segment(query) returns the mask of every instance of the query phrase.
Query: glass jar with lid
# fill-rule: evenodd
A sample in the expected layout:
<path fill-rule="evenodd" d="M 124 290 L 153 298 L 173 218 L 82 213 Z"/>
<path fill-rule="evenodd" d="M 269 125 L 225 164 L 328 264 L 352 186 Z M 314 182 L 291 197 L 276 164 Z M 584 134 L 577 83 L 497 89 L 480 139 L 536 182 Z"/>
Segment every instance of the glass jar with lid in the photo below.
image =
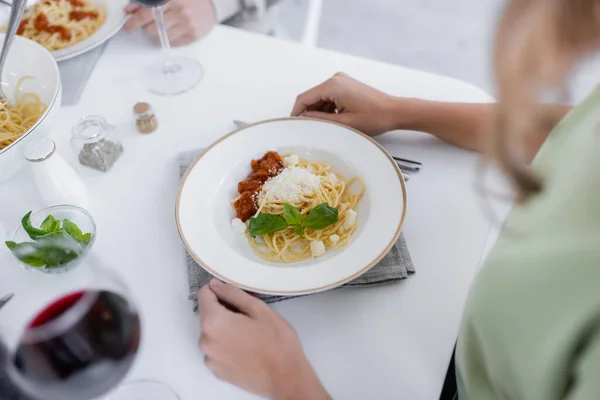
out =
<path fill-rule="evenodd" d="M 72 134 L 71 143 L 78 155 L 79 162 L 83 165 L 105 172 L 109 170 L 119 158 L 123 152 L 123 147 L 121 143 L 118 131 L 113 125 L 108 124 L 106 120 L 100 116 L 93 115 L 91 116 L 85 116 L 78 120 L 72 129 Z"/>

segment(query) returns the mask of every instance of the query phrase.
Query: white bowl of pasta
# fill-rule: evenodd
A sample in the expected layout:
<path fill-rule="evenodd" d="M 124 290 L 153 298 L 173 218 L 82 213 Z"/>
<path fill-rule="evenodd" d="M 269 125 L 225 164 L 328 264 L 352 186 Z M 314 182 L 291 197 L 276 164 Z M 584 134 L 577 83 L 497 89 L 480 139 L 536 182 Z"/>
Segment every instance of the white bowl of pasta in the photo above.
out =
<path fill-rule="evenodd" d="M 396 242 L 402 227 L 406 210 L 406 191 L 401 173 L 390 155 L 375 141 L 359 132 L 338 124 L 303 118 L 286 118 L 257 123 L 233 132 L 213 144 L 193 162 L 182 179 L 176 201 L 176 221 L 180 235 L 191 257 L 212 275 L 252 292 L 281 295 L 296 295 L 317 292 L 337 287 L 363 274 L 380 261 Z"/>
<path fill-rule="evenodd" d="M 6 180 L 15 174 L 23 164 L 23 150 L 29 139 L 49 134 L 61 102 L 61 87 L 60 76 L 57 63 L 51 54 L 42 46 L 30 40 L 17 36 L 12 44 L 1 79 L 2 89 L 9 101 L 0 104 L 0 181 Z M 0 44 L 4 41 L 4 34 L 0 34 Z"/>

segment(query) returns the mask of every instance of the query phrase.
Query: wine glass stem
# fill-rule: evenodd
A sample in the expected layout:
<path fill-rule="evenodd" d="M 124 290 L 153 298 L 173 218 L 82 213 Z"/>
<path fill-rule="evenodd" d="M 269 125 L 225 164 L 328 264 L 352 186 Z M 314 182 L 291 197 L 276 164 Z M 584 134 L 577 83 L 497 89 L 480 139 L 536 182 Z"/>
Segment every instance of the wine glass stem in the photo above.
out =
<path fill-rule="evenodd" d="M 162 6 L 157 6 L 152 8 L 153 16 L 156 24 L 159 37 L 161 44 L 162 51 L 165 56 L 164 69 L 165 74 L 177 72 L 178 66 L 172 63 L 170 60 L 171 47 L 166 26 L 164 19 L 164 15 Z"/>

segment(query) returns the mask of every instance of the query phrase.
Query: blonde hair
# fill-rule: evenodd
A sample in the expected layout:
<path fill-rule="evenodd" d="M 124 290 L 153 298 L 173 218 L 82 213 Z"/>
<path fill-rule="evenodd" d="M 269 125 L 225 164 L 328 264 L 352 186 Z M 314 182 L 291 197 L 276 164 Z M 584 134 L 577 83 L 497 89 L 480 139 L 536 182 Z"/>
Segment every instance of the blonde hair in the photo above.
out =
<path fill-rule="evenodd" d="M 527 157 L 522 145 L 524 141 L 543 130 L 548 131 L 555 122 L 542 102 L 548 94 L 556 96 L 560 99 L 566 98 L 568 75 L 576 63 L 589 53 L 600 47 L 600 0 L 510 0 L 499 23 L 495 40 L 494 61 L 496 83 L 498 88 L 498 108 L 491 125 L 490 148 L 492 155 L 506 173 L 518 191 L 520 200 L 526 199 L 542 190 L 543 180 L 527 167 Z"/>

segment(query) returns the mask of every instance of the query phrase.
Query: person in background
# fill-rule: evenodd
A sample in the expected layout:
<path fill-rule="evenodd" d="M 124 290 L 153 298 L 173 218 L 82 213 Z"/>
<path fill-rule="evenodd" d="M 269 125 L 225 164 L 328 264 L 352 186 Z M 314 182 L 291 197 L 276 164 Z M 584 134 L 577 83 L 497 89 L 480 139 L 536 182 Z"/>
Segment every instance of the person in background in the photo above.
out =
<path fill-rule="evenodd" d="M 558 102 L 565 98 L 569 74 L 581 59 L 600 49 L 600 0 L 510 0 L 497 28 L 494 59 L 498 96 L 497 104 L 455 104 L 394 97 L 363 84 L 341 73 L 298 97 L 291 115 L 315 117 L 346 124 L 372 136 L 399 129 L 424 131 L 459 147 L 486 153 L 501 167 L 516 191 L 517 202 L 505 222 L 500 238 L 473 283 L 464 312 L 455 354 L 458 396 L 460 400 L 502 399 L 553 400 L 577 400 L 600 399 L 600 86 L 575 108 L 541 103 L 554 95 Z M 198 292 L 202 332 L 199 344 L 207 365 L 218 377 L 247 390 L 277 400 L 322 400 L 330 398 L 312 369 L 291 326 L 264 303 L 237 288 L 215 280 Z M 223 306 L 223 302 L 240 310 L 236 314 Z M 402 398 L 402 393 L 390 393 L 391 397 Z"/>
<path fill-rule="evenodd" d="M 277 4 L 280 0 L 171 0 L 163 5 L 164 15 L 170 41 L 173 46 L 179 46 L 188 44 L 201 38 L 205 35 L 218 23 L 223 23 L 245 29 L 271 35 L 275 35 L 277 31 Z M 159 40 L 156 25 L 152 16 L 151 9 L 132 3 L 127 6 L 125 10 L 132 15 L 123 28 L 127 31 L 133 31 L 137 29 L 143 29 L 145 33 L 158 42 Z"/>

